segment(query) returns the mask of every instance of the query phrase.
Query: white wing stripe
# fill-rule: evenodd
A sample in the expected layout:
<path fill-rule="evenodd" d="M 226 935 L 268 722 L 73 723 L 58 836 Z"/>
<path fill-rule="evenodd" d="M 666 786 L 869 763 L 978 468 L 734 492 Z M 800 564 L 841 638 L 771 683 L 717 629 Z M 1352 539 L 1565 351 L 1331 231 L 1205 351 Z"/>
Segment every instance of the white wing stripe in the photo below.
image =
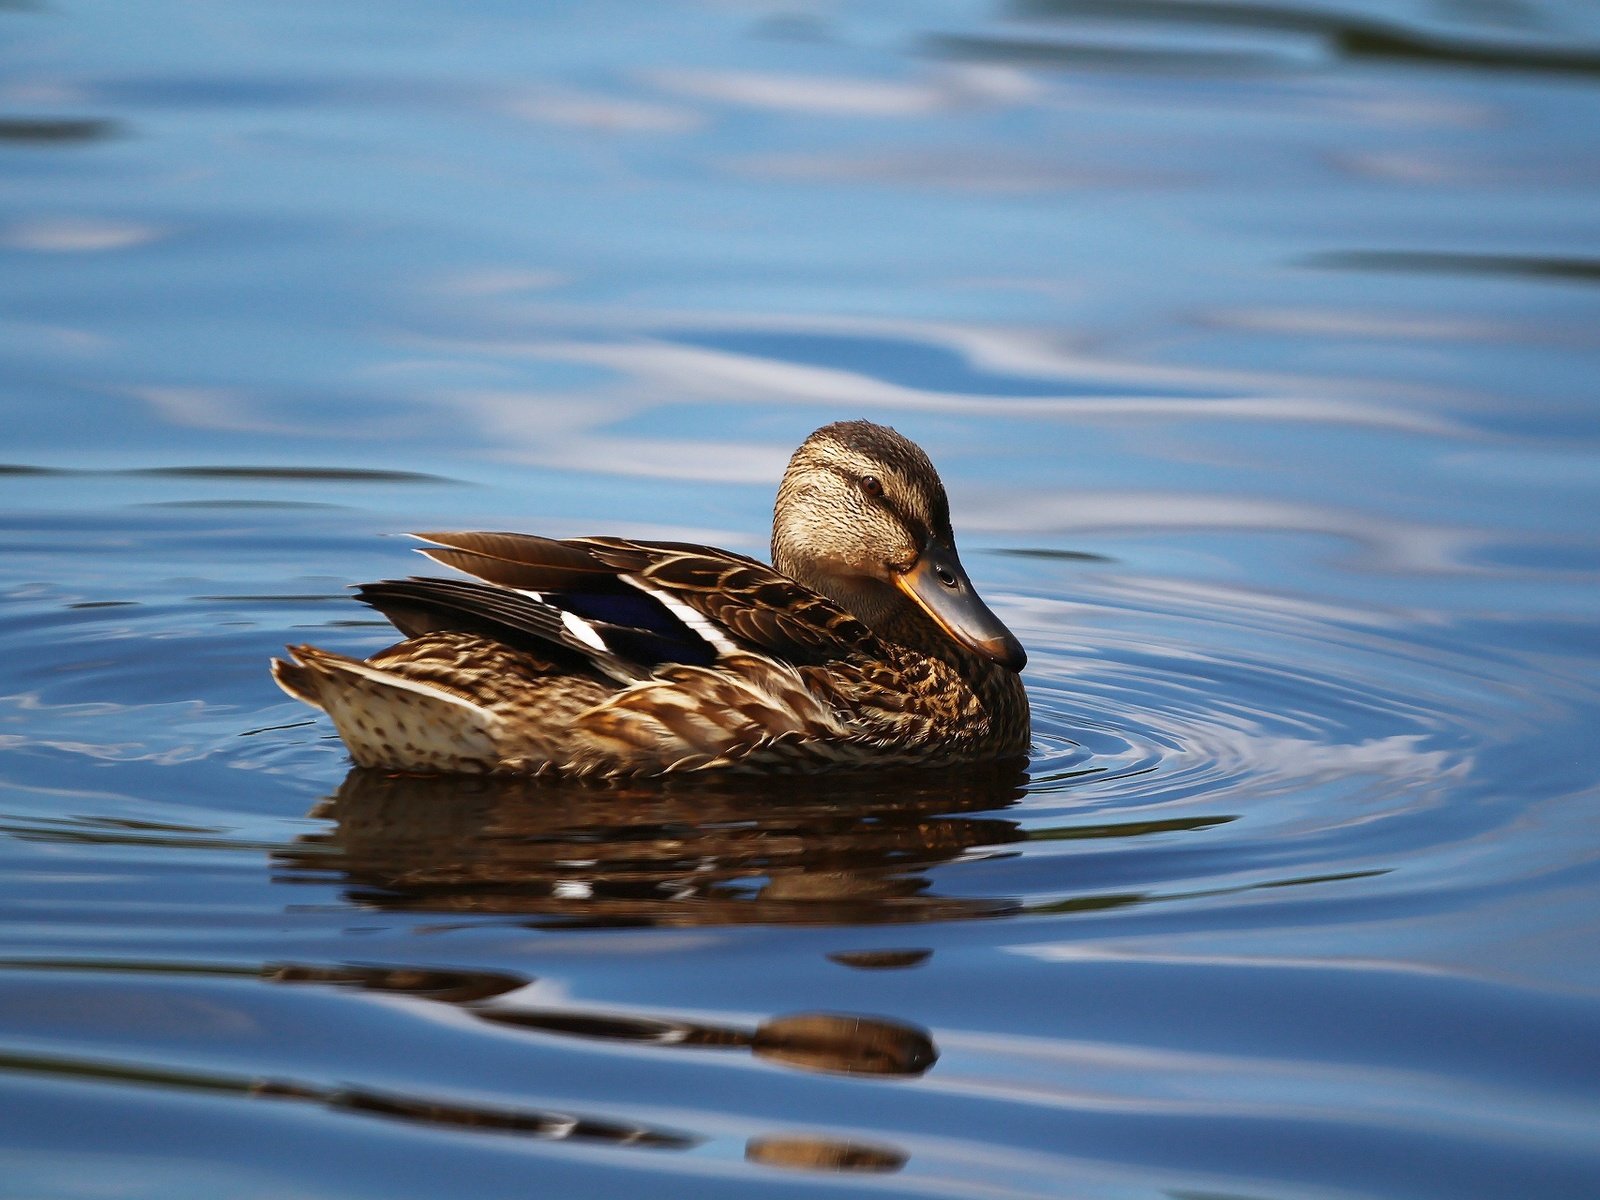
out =
<path fill-rule="evenodd" d="M 561 610 L 562 623 L 570 634 L 585 645 L 602 653 L 610 653 L 610 650 L 598 633 L 590 624 L 574 613 L 566 610 Z"/>
<path fill-rule="evenodd" d="M 685 624 L 689 629 L 708 643 L 720 654 L 737 653 L 741 648 L 714 624 L 687 604 L 663 590 L 651 587 L 632 575 L 621 575 L 622 579 L 649 595 Z"/>

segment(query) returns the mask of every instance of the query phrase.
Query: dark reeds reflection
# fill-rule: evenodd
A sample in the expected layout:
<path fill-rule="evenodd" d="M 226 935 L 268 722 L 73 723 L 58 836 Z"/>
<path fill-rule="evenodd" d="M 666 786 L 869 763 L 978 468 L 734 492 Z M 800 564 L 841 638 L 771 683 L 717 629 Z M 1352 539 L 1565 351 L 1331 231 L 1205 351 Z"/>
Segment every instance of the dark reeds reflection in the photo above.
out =
<path fill-rule="evenodd" d="M 774 1065 L 805 1072 L 891 1078 L 917 1078 L 933 1067 L 940 1055 L 927 1029 L 887 1017 L 835 1012 L 802 1012 L 774 1016 L 754 1026 L 629 1013 L 529 1006 L 527 996 L 514 995 L 536 980 L 503 972 L 366 965 L 275 964 L 262 968 L 261 977 L 273 983 L 351 988 L 450 1006 L 503 1030 L 521 1030 L 535 1036 L 631 1043 L 674 1052 L 742 1052 Z M 321 1102 L 340 1109 L 436 1125 L 657 1148 L 687 1149 L 705 1140 L 701 1135 L 611 1119 L 521 1108 L 513 1109 L 361 1089 L 321 1089 L 301 1084 L 261 1081 L 251 1085 L 250 1094 Z M 893 1172 L 905 1164 L 908 1155 L 893 1146 L 813 1136 L 757 1136 L 747 1141 L 746 1159 L 766 1165 L 831 1172 Z"/>
<path fill-rule="evenodd" d="M 832 1140 L 815 1137 L 751 1138 L 746 1147 L 746 1161 L 790 1169 L 843 1172 L 888 1173 L 899 1170 L 907 1162 L 907 1155 L 896 1147 Z"/>
<path fill-rule="evenodd" d="M 1017 911 L 1014 899 L 937 896 L 926 869 L 978 850 L 1017 843 L 1025 837 L 1016 821 L 988 815 L 1017 803 L 1028 777 L 1019 765 L 889 776 L 788 780 L 683 780 L 602 787 L 510 778 L 406 776 L 356 769 L 314 813 L 335 822 L 331 830 L 304 838 L 274 856 L 278 865 L 296 872 L 338 873 L 352 902 L 379 908 L 445 912 L 526 914 L 555 923 L 599 926 L 770 923 L 878 924 L 989 916 Z"/>
<path fill-rule="evenodd" d="M 753 1029 L 738 1026 L 576 1010 L 529 1009 L 509 1006 L 471 1008 L 472 1015 L 503 1027 L 522 1028 L 555 1035 L 646 1044 L 683 1049 L 738 1049 L 764 1060 L 802 1070 L 837 1074 L 911 1077 L 921 1075 L 937 1061 L 938 1053 L 926 1029 L 887 1018 L 838 1013 L 796 1013 L 773 1017 Z"/>
<path fill-rule="evenodd" d="M 263 969 L 261 977 L 277 984 L 339 986 L 450 1005 L 502 1028 L 519 1028 L 560 1036 L 685 1048 L 745 1049 L 758 1058 L 800 1069 L 854 1075 L 911 1076 L 923 1074 L 939 1057 L 927 1030 L 888 1018 L 841 1013 L 794 1013 L 773 1017 L 752 1028 L 623 1013 L 529 1007 L 508 997 L 536 980 L 503 972 L 347 964 L 274 964 Z"/>
<path fill-rule="evenodd" d="M 100 118 L 0 116 L 0 143 L 46 146 L 53 146 L 103 141 L 119 134 L 122 128 L 115 122 Z"/>

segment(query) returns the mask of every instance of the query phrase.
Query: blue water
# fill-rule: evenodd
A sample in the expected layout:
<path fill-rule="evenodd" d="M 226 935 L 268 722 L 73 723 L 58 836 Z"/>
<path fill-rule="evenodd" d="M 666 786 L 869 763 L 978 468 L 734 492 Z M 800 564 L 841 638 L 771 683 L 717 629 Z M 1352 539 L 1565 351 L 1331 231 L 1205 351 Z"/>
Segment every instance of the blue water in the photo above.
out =
<path fill-rule="evenodd" d="M 1600 1195 L 1600 532 L 1600 10 L 1576 0 L 1034 0 L 901 4 L 105 3 L 0 8 L 0 1195 L 9 1197 L 960 1196 L 1221 1200 Z M 478 527 L 675 537 L 763 553 L 773 489 L 789 452 L 817 424 L 856 416 L 889 422 L 925 446 L 945 477 L 964 561 L 983 594 L 1027 645 L 1036 742 L 1028 770 L 797 785 L 708 783 L 611 791 L 354 774 L 328 723 L 271 686 L 265 661 L 291 640 L 368 653 L 391 638 L 346 586 L 418 570 L 405 531 Z"/>

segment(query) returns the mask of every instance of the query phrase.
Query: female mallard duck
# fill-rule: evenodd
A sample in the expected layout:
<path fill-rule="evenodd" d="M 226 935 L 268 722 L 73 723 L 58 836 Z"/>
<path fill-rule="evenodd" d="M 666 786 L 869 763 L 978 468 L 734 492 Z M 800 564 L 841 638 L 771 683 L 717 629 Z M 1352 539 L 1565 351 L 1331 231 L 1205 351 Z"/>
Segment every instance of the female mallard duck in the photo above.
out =
<path fill-rule="evenodd" d="M 634 775 L 720 768 L 783 773 L 969 762 L 1023 754 L 1029 740 L 1029 709 L 1018 673 L 1026 662 L 1022 646 L 978 597 L 957 557 L 943 484 L 922 450 L 890 428 L 856 420 L 819 428 L 794 453 L 777 494 L 770 567 L 732 552 L 694 545 L 599 538 L 556 540 L 511 533 L 429 533 L 421 552 L 482 582 L 421 578 L 363 585 L 356 594 L 397 626 L 407 639 L 362 661 L 310 646 L 294 646 L 272 671 L 285 692 L 328 712 L 357 765 L 399 770 Z"/>

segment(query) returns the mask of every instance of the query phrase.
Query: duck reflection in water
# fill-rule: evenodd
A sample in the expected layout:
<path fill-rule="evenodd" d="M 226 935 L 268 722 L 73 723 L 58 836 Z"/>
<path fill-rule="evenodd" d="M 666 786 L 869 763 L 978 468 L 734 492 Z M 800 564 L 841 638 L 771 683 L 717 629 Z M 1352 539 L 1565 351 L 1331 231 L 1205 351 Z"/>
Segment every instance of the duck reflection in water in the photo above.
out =
<path fill-rule="evenodd" d="M 307 836 L 274 857 L 294 875 L 338 873 L 353 903 L 380 908 L 439 912 L 526 914 L 540 923 L 603 926 L 763 923 L 879 924 L 996 916 L 1018 911 L 1010 899 L 943 896 L 932 893 L 928 868 L 1022 841 L 1018 822 L 989 814 L 1017 803 L 1027 778 L 1020 762 L 967 769 L 817 780 L 684 780 L 608 786 L 501 777 L 411 776 L 358 768 L 313 813 L 335 822 L 331 831 Z"/>
<path fill-rule="evenodd" d="M 508 973 L 435 968 L 280 964 L 264 968 L 263 976 L 274 983 L 345 987 L 449 1005 L 503 1029 L 523 1029 L 535 1034 L 642 1044 L 680 1051 L 742 1051 L 775 1065 L 805 1071 L 863 1076 L 916 1077 L 931 1069 L 939 1054 L 926 1029 L 887 1018 L 824 1012 L 787 1014 L 771 1018 L 753 1028 L 624 1013 L 530 1007 L 515 995 L 534 981 Z M 491 1108 L 359 1089 L 322 1090 L 273 1082 L 253 1088 L 256 1095 L 316 1101 L 351 1111 L 431 1124 L 663 1149 L 692 1149 L 704 1139 L 682 1131 L 575 1114 Z M 748 1140 L 745 1158 L 760 1164 L 822 1171 L 889 1172 L 904 1166 L 908 1155 L 894 1147 L 818 1136 L 757 1136 Z"/>
<path fill-rule="evenodd" d="M 754 1028 L 577 1009 L 531 1008 L 510 998 L 536 980 L 507 973 L 470 970 L 356 965 L 325 966 L 281 964 L 267 967 L 262 974 L 274 983 L 346 987 L 451 1005 L 496 1026 L 527 1029 L 560 1036 L 651 1044 L 664 1047 L 747 1050 L 758 1058 L 803 1070 L 854 1075 L 918 1077 L 931 1067 L 939 1056 L 928 1033 L 918 1027 L 886 1018 L 834 1013 L 797 1013 L 771 1018 Z"/>

